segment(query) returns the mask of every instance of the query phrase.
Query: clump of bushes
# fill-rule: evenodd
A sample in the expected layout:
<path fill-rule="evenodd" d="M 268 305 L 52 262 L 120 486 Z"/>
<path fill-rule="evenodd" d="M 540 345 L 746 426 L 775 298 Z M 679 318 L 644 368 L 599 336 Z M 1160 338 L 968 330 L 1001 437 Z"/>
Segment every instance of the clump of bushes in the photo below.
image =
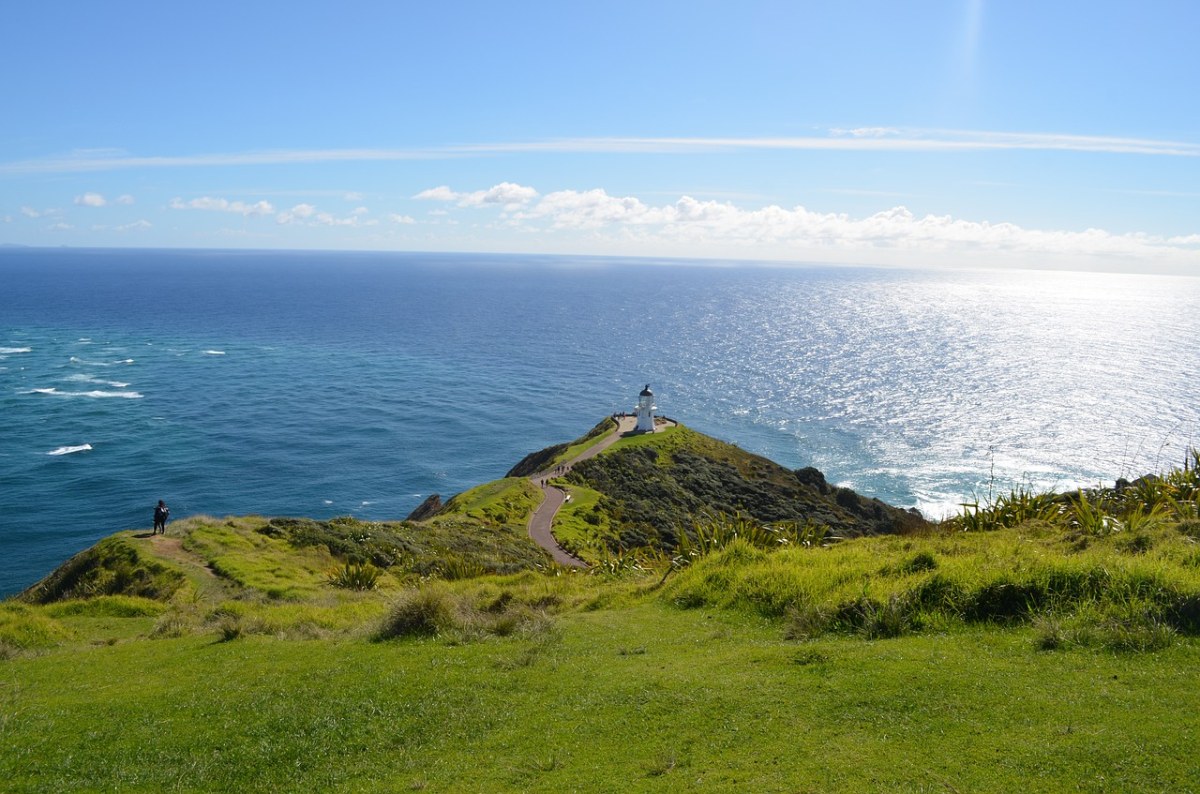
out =
<path fill-rule="evenodd" d="M 1164 617 L 1160 608 L 1152 603 L 1133 601 L 1120 604 L 1089 603 L 1065 613 L 1049 610 L 1036 616 L 1033 622 L 1035 629 L 1035 646 L 1043 650 L 1055 650 L 1075 647 L 1103 649 L 1122 652 L 1143 652 L 1163 649 L 1172 643 L 1178 632 Z"/>
<path fill-rule="evenodd" d="M 406 591 L 398 598 L 376 633 L 376 639 L 384 640 L 407 637 L 439 637 L 458 642 L 474 641 L 491 636 L 510 636 L 515 635 L 536 636 L 545 635 L 552 627 L 552 621 L 542 604 L 534 605 L 504 594 L 484 605 L 475 604 L 467 595 L 454 593 L 445 583 L 433 582 Z"/>

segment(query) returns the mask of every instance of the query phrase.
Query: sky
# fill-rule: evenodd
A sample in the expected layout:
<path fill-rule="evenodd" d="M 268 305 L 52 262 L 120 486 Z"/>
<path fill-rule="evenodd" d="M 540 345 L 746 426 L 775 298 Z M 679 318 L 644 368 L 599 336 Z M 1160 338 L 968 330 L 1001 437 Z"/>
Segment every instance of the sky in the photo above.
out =
<path fill-rule="evenodd" d="M 947 0 L 812 2 L 409 2 L 36 2 L 1 7 L 0 245 L 550 253 L 917 266 L 1047 268 L 1200 274 L 1200 3 L 1160 1 Z"/>

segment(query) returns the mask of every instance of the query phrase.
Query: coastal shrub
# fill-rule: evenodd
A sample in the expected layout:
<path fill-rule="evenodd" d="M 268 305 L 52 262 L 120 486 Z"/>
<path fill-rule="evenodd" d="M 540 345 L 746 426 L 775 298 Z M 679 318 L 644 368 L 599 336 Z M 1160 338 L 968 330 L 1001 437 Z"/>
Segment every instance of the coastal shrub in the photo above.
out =
<path fill-rule="evenodd" d="M 824 605 L 810 602 L 794 604 L 788 611 L 784 631 L 784 638 L 791 640 L 807 640 L 814 639 L 832 630 L 834 626 L 834 611 Z"/>
<path fill-rule="evenodd" d="M 1102 498 L 1089 498 L 1088 493 L 1081 488 L 1070 501 L 1068 524 L 1073 528 L 1087 535 L 1096 536 L 1102 536 L 1121 531 L 1124 527 L 1120 521 L 1106 511 L 1106 506 Z"/>
<path fill-rule="evenodd" d="M 362 564 L 348 563 L 329 572 L 328 580 L 331 585 L 339 588 L 363 591 L 376 589 L 379 577 L 383 573 L 381 569 L 368 562 Z"/>
<path fill-rule="evenodd" d="M 150 638 L 157 639 L 176 638 L 192 634 L 200 622 L 199 618 L 195 613 L 172 610 L 160 616 L 150 633 Z"/>
<path fill-rule="evenodd" d="M 1176 526 L 1179 532 L 1188 537 L 1196 540 L 1200 540 L 1200 519 L 1190 518 L 1178 522 Z"/>
<path fill-rule="evenodd" d="M 438 636 L 451 643 L 468 643 L 491 637 L 519 636 L 544 639 L 553 633 L 553 622 L 544 605 L 558 603 L 557 597 L 516 597 L 510 590 L 494 596 L 484 590 L 472 596 L 468 593 L 454 593 L 446 583 L 433 582 L 401 593 L 374 635 L 379 640 L 418 636 Z"/>
<path fill-rule="evenodd" d="M 446 587 L 433 584 L 402 592 L 377 632 L 378 639 L 388 639 L 412 636 L 432 636 L 453 626 L 458 606 L 454 597 Z"/>
<path fill-rule="evenodd" d="M 919 626 L 915 612 L 909 599 L 893 593 L 883 602 L 863 600 L 860 607 L 861 613 L 859 630 L 867 639 L 885 639 L 898 637 L 910 632 Z"/>
<path fill-rule="evenodd" d="M 216 624 L 219 641 L 224 642 L 228 642 L 240 638 L 243 634 L 243 623 L 241 617 L 236 615 L 224 615 Z"/>
<path fill-rule="evenodd" d="M 901 574 L 913 574 L 932 570 L 936 569 L 938 565 L 937 560 L 934 554 L 928 550 L 924 550 L 903 561 L 898 569 Z"/>

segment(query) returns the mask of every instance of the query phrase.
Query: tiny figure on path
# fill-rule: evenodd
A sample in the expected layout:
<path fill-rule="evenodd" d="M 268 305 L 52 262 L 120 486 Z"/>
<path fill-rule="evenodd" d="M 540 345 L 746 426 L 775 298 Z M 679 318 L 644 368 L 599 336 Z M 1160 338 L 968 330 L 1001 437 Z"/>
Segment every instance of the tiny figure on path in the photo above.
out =
<path fill-rule="evenodd" d="M 163 500 L 159 500 L 154 512 L 154 529 L 153 534 L 165 534 L 165 526 L 169 516 L 169 509 Z"/>

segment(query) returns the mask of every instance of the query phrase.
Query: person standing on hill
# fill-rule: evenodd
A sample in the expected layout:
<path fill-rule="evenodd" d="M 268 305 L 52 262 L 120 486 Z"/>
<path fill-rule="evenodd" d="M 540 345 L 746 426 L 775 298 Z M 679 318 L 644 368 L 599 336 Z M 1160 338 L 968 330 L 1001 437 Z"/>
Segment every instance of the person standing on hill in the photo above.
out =
<path fill-rule="evenodd" d="M 154 512 L 154 529 L 153 534 L 165 534 L 165 526 L 169 516 L 169 509 L 163 500 L 159 500 Z"/>

